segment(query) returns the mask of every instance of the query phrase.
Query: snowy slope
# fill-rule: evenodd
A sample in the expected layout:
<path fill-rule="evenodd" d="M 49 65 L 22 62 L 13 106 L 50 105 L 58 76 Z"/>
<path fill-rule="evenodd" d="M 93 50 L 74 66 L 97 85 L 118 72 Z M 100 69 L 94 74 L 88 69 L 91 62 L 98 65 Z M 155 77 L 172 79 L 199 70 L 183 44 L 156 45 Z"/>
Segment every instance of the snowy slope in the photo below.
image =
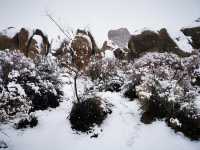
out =
<path fill-rule="evenodd" d="M 64 87 L 65 97 L 70 97 L 70 99 L 65 99 L 58 108 L 50 110 L 36 112 L 36 116 L 38 116 L 39 121 L 39 125 L 34 128 L 30 129 L 20 130 L 15 130 L 11 124 L 1 126 L 4 132 L 7 136 L 2 133 L 0 139 L 4 139 L 7 143 L 9 147 L 8 150 L 67 150 L 65 149 L 74 150 L 81 150 L 79 149 L 88 150 L 103 150 L 144 150 L 148 149 L 153 150 L 167 150 L 171 149 L 176 150 L 198 150 L 200 146 L 200 142 L 193 142 L 186 138 L 180 133 L 176 134 L 174 131 L 167 127 L 165 123 L 161 121 L 157 121 L 149 125 L 146 125 L 140 122 L 140 113 L 139 106 L 136 101 L 129 101 L 125 98 L 121 96 L 121 93 L 101 92 L 96 94 L 114 105 L 112 108 L 113 112 L 104 122 L 100 127 L 96 127 L 94 132 L 89 134 L 90 135 L 77 133 L 71 129 L 69 121 L 66 116 L 68 116 L 72 106 L 73 90 L 71 85 L 66 84 Z M 96 138 L 90 138 L 95 133 L 100 135 Z"/>
<path fill-rule="evenodd" d="M 191 37 L 185 36 L 180 30 L 180 29 L 176 31 L 174 31 L 168 30 L 169 33 L 173 40 L 175 41 L 179 48 L 187 52 L 192 52 L 193 50 L 192 46 L 189 44 L 192 40 L 191 41 Z M 188 26 L 181 27 L 184 28 L 191 28 L 195 27 L 200 26 L 200 22 L 193 21 L 193 22 L 187 25 Z"/>

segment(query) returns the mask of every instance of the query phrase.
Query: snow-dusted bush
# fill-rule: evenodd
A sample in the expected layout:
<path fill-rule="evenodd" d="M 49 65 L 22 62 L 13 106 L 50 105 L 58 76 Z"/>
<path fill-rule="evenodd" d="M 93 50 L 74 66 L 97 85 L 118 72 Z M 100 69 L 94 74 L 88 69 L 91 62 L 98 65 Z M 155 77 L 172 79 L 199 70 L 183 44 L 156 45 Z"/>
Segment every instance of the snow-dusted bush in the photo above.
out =
<path fill-rule="evenodd" d="M 27 98 L 27 96 L 24 90 L 22 85 L 17 82 L 17 77 L 28 72 L 32 74 L 34 69 L 34 65 L 32 61 L 24 56 L 24 55 L 20 53 L 12 52 L 4 51 L 6 52 L 0 51 L 0 94 L 0 100 L 1 98 L 0 105 L 0 121 L 3 121 L 11 117 L 13 117 L 17 115 L 17 113 L 28 113 L 31 107 L 31 102 L 29 98 Z"/>
<path fill-rule="evenodd" d="M 120 91 L 122 86 L 124 83 L 126 77 L 125 77 L 127 73 L 125 72 L 129 69 L 125 68 L 127 67 L 127 63 L 119 61 L 115 59 L 101 59 L 99 60 L 94 60 L 89 64 L 87 69 L 86 71 L 86 75 L 90 77 L 95 84 L 99 90 L 108 91 L 114 92 L 113 91 L 119 92 Z"/>
<path fill-rule="evenodd" d="M 149 123 L 156 119 L 156 118 L 160 119 L 165 118 L 169 119 L 172 118 L 178 119 L 182 125 L 182 128 L 178 131 L 181 131 L 191 138 L 193 134 L 200 136 L 199 132 L 194 131 L 199 130 L 200 122 L 200 112 L 197 107 L 195 103 L 195 99 L 198 95 L 196 88 L 193 87 L 191 83 L 193 71 L 198 67 L 198 56 L 193 56 L 186 58 L 180 58 L 176 55 L 167 53 L 149 53 L 135 61 L 133 68 L 133 79 L 139 76 L 135 90 L 141 104 L 141 107 L 144 112 L 141 119 L 145 123 Z M 187 134 L 189 129 L 191 134 Z M 191 123 L 188 125 L 189 121 Z"/>
<path fill-rule="evenodd" d="M 28 113 L 32 109 L 44 109 L 48 107 L 54 107 L 58 106 L 59 99 L 61 94 L 59 87 L 60 83 L 58 79 L 58 69 L 55 68 L 56 65 L 55 62 L 49 62 L 50 58 L 46 57 L 35 64 L 32 60 L 26 57 L 21 53 L 14 51 L 0 51 L 0 99 L 1 97 L 0 106 L 0 121 L 3 121 L 7 119 L 15 117 L 19 113 Z"/>
<path fill-rule="evenodd" d="M 123 88 L 123 94 L 125 97 L 131 99 L 129 100 L 133 100 L 139 97 L 137 96 L 135 86 L 137 85 L 133 82 L 131 83 L 126 84 Z"/>
<path fill-rule="evenodd" d="M 91 61 L 87 69 L 87 74 L 93 81 L 95 80 L 104 81 L 102 82 L 109 80 L 115 75 L 117 74 L 117 68 L 116 70 L 115 60 L 107 59 L 103 59 L 97 60 L 95 59 Z"/>
<path fill-rule="evenodd" d="M 178 131 L 182 132 L 186 136 L 193 140 L 199 140 L 200 138 L 200 116 L 199 112 L 200 110 L 193 104 L 191 104 L 186 107 L 180 109 L 170 117 L 166 119 L 167 124 L 173 129 L 175 129 L 176 133 Z"/>
<path fill-rule="evenodd" d="M 93 97 L 89 97 L 84 100 L 81 100 L 81 102 L 75 103 L 74 104 L 71 111 L 69 121 L 70 119 L 72 129 L 74 129 L 78 131 L 85 132 L 89 131 L 96 125 L 101 125 L 103 121 L 104 121 L 108 114 L 109 113 L 111 113 L 111 109 L 108 106 L 100 97 L 92 96 Z"/>
<path fill-rule="evenodd" d="M 36 67 L 35 82 L 30 82 L 27 84 L 25 84 L 25 90 L 31 98 L 31 99 L 34 109 L 45 109 L 49 107 L 55 108 L 56 107 L 59 105 L 59 101 L 61 98 L 63 94 L 61 90 L 61 82 L 59 79 L 59 74 L 60 70 L 55 60 L 50 57 L 52 56 L 47 56 L 47 57 L 39 59 L 39 61 L 35 63 L 36 65 Z"/>

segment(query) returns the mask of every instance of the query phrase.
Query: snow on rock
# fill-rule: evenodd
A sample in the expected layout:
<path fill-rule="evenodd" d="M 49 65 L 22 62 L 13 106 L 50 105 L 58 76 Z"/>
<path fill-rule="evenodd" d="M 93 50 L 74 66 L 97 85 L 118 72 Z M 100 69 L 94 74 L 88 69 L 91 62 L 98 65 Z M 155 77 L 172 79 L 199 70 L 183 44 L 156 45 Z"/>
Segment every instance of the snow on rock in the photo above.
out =
<path fill-rule="evenodd" d="M 149 31 L 153 31 L 158 34 L 158 32 L 156 32 L 160 29 L 156 28 L 152 28 L 148 27 L 149 28 L 145 27 L 144 28 L 138 29 L 133 32 L 133 35 L 137 35 L 142 33 L 143 32 L 148 30 Z"/>
<path fill-rule="evenodd" d="M 16 27 L 9 27 L 5 29 L 4 28 L 1 32 L 0 30 L 0 36 L 3 35 L 3 36 L 7 36 L 8 38 L 12 38 L 19 32 L 20 32 L 21 29 Z M 29 39 L 30 37 L 33 33 L 33 30 L 27 27 L 23 28 L 26 29 L 29 33 Z"/>
<path fill-rule="evenodd" d="M 107 50 L 106 49 L 104 58 L 107 59 L 114 59 L 115 58 L 114 54 L 112 50 Z"/>
<path fill-rule="evenodd" d="M 190 54 L 193 50 L 192 46 L 190 45 L 191 39 L 190 37 L 186 37 L 181 31 L 176 31 L 168 30 L 169 35 L 171 36 L 174 41 L 180 49 L 186 52 L 190 52 Z"/>
<path fill-rule="evenodd" d="M 38 52 L 40 53 L 41 52 L 43 40 L 41 36 L 37 35 L 36 34 L 33 38 L 36 42 L 36 48 L 38 48 Z"/>
<path fill-rule="evenodd" d="M 192 52 L 193 50 L 193 49 L 189 42 L 192 40 L 190 38 L 185 36 L 180 30 L 175 30 L 167 29 L 168 32 L 170 36 L 174 41 L 180 49 L 186 52 Z M 157 31 L 161 30 L 157 28 L 148 28 L 144 27 L 144 28 L 136 30 L 133 33 L 133 35 L 138 35 L 145 31 L 153 31 L 158 34 L 160 33 Z"/>
<path fill-rule="evenodd" d="M 13 27 L 9 27 L 5 29 L 0 32 L 0 35 L 3 35 L 9 37 L 9 38 L 13 38 L 17 33 L 18 31 L 19 33 L 19 29 Z"/>

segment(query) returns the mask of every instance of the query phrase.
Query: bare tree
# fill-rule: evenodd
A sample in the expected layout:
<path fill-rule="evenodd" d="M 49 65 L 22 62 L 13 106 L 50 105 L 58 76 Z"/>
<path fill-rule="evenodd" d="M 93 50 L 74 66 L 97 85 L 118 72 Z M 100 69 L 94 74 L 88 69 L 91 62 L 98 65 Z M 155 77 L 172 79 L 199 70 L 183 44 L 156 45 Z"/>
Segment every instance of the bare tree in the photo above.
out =
<path fill-rule="evenodd" d="M 77 78 L 81 75 L 81 71 L 77 69 L 78 68 L 74 65 L 77 63 L 75 63 L 77 58 L 76 57 L 74 54 L 74 52 L 73 48 L 70 47 L 70 54 L 72 58 L 71 62 L 70 64 L 66 64 L 65 67 L 69 69 L 69 72 L 71 75 L 74 74 L 74 78 L 73 76 L 74 82 L 74 90 L 77 101 L 79 103 L 81 102 L 78 94 L 77 83 Z M 65 36 L 69 41 L 72 40 L 71 35 L 63 29 L 51 15 L 47 13 L 47 15 L 46 13 L 47 17 L 52 21 L 50 22 L 53 22 Z"/>

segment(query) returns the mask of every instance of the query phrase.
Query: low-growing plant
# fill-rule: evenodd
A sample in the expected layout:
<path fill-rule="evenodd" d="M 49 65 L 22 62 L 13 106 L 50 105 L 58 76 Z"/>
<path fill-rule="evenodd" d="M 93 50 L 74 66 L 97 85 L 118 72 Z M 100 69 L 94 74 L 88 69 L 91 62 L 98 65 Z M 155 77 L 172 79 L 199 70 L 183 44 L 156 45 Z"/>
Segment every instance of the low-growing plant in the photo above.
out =
<path fill-rule="evenodd" d="M 150 53 L 137 60 L 134 64 L 133 69 L 133 76 L 140 76 L 138 84 L 135 87 L 138 98 L 141 105 L 142 112 L 141 121 L 148 124 L 157 119 L 166 120 L 167 124 L 174 129 L 182 132 L 191 139 L 199 139 L 200 135 L 199 112 L 199 110 L 195 104 L 195 100 L 198 95 L 198 93 L 196 89 L 191 83 L 193 73 L 196 68 L 196 61 L 191 61 L 191 58 L 184 58 L 184 60 L 176 56 L 176 55 L 164 53 L 165 54 L 154 53 Z"/>
<path fill-rule="evenodd" d="M 103 100 L 101 98 L 94 96 L 96 97 L 91 97 L 81 101 L 82 102 L 74 103 L 70 115 L 70 119 L 72 129 L 83 132 L 87 132 L 91 130 L 95 125 L 101 125 L 109 113 L 111 113 L 111 110 L 107 105 L 103 104 Z"/>
<path fill-rule="evenodd" d="M 33 116 L 29 116 L 28 118 L 24 118 L 19 120 L 19 122 L 15 124 L 15 128 L 18 129 L 22 129 L 30 127 L 32 128 L 36 126 L 37 126 L 38 122 L 38 121 L 37 117 Z"/>
<path fill-rule="evenodd" d="M 59 79 L 59 68 L 57 68 L 56 62 L 49 56 L 43 58 L 37 59 L 40 60 L 36 62 L 24 56 L 23 54 L 16 51 L 0 51 L 0 92 L 1 90 L 0 96 L 1 100 L 0 105 L 0 121 L 5 121 L 9 119 L 15 118 L 20 113 L 26 114 L 32 111 L 40 109 L 45 109 L 49 107 L 53 107 L 53 108 L 57 107 L 62 96 L 62 92 L 60 89 L 61 85 L 61 81 Z"/>

